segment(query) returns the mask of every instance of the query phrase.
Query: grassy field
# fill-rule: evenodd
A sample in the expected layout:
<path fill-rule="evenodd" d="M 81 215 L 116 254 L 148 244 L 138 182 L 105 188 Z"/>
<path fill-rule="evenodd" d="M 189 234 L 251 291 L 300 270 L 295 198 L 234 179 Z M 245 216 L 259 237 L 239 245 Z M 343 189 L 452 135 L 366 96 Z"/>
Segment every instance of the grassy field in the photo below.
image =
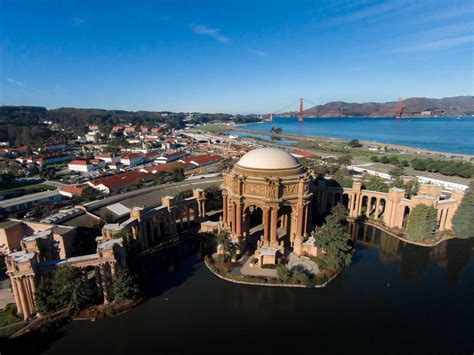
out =
<path fill-rule="evenodd" d="M 197 127 L 196 128 L 202 131 L 208 132 L 215 133 L 221 132 L 228 131 L 230 128 L 226 126 L 216 125 L 209 124 L 207 125 L 201 125 Z"/>

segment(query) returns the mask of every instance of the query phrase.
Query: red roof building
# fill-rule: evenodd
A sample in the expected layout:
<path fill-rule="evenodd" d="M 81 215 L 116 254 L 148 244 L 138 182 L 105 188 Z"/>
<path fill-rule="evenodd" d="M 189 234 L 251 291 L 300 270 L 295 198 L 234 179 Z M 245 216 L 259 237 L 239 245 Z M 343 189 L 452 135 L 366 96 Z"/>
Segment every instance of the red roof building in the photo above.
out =
<path fill-rule="evenodd" d="M 138 183 L 149 181 L 153 179 L 153 174 L 147 172 L 135 171 L 132 171 L 124 173 L 118 174 L 96 179 L 86 183 L 91 187 L 103 192 L 108 193 L 119 191 L 133 184 Z"/>
<path fill-rule="evenodd" d="M 194 164 L 192 165 L 199 166 L 204 166 L 212 164 L 219 162 L 222 158 L 220 155 L 202 155 L 200 156 L 193 156 L 185 158 L 180 160 L 180 162 Z"/>
<path fill-rule="evenodd" d="M 59 192 L 62 195 L 71 198 L 77 196 L 81 196 L 83 189 L 84 191 L 85 185 L 76 185 L 74 186 L 65 186 L 60 189 Z"/>

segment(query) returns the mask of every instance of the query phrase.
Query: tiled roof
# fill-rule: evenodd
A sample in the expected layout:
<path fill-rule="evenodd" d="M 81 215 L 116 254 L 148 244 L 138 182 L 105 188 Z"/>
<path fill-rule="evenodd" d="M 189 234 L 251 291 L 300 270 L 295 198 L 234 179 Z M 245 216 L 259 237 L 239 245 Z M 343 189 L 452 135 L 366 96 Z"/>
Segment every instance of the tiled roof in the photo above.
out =
<path fill-rule="evenodd" d="M 151 179 L 154 176 L 150 173 L 146 173 L 138 171 L 132 171 L 124 173 L 113 175 L 97 179 L 90 181 L 91 184 L 95 186 L 102 185 L 106 187 L 110 190 L 116 190 L 139 181 Z"/>
<path fill-rule="evenodd" d="M 203 155 L 199 156 L 193 156 L 182 159 L 180 160 L 186 163 L 191 163 L 197 165 L 205 165 L 220 161 L 222 159 L 221 156 L 217 155 Z"/>
<path fill-rule="evenodd" d="M 69 162 L 69 165 L 84 165 L 91 164 L 86 160 L 73 160 Z"/>
<path fill-rule="evenodd" d="M 182 164 L 178 162 L 171 162 L 173 163 L 160 164 L 147 167 L 146 167 L 140 170 L 145 171 L 151 173 L 166 172 L 170 172 L 175 168 L 179 167 L 183 167 L 183 164 Z"/>
<path fill-rule="evenodd" d="M 73 186 L 65 186 L 60 189 L 60 191 L 72 194 L 73 195 L 81 195 L 82 192 L 84 188 L 84 185 L 77 185 Z"/>

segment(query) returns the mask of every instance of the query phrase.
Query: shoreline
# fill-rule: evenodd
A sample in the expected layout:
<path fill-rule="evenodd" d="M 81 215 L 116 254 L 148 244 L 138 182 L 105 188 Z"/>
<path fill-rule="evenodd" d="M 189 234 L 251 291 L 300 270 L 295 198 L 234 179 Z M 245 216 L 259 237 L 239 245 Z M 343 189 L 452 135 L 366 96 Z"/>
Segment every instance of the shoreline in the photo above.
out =
<path fill-rule="evenodd" d="M 264 131 L 245 128 L 248 124 L 245 124 L 227 128 L 228 131 L 236 131 L 240 132 L 281 138 L 298 141 L 309 141 L 332 142 L 346 142 L 347 140 L 341 138 L 322 136 L 288 134 L 284 133 L 279 134 L 271 132 Z M 378 148 L 387 146 L 388 148 L 405 151 L 415 154 L 422 154 L 435 155 L 446 158 L 446 155 L 461 157 L 464 159 L 469 161 L 474 158 L 474 154 L 469 154 L 444 151 L 439 151 L 416 147 L 414 146 L 406 146 L 402 145 L 369 140 L 358 140 L 364 144 L 376 145 Z"/>
<path fill-rule="evenodd" d="M 259 286 L 300 288 L 324 288 L 338 276 L 345 268 L 341 269 L 337 272 L 328 280 L 322 284 L 309 287 L 303 284 L 290 284 L 268 283 L 256 282 L 239 280 L 234 278 L 223 275 L 216 271 L 211 267 L 210 262 L 208 258 L 204 258 L 204 263 L 207 269 L 213 274 L 222 280 L 230 282 L 236 284 L 248 285 L 253 286 Z M 391 231 L 376 224 L 371 221 L 365 221 L 362 223 L 375 228 L 399 240 L 408 244 L 424 247 L 432 248 L 437 246 L 442 243 L 456 238 L 454 236 L 447 238 L 442 238 L 429 243 L 424 243 L 407 239 L 402 237 Z"/>
<path fill-rule="evenodd" d="M 254 286 L 261 286 L 280 287 L 303 288 L 311 289 L 314 288 L 324 288 L 338 276 L 345 268 L 341 269 L 336 273 L 328 280 L 322 284 L 318 285 L 314 285 L 313 287 L 309 287 L 303 284 L 289 284 L 267 283 L 257 282 L 245 281 L 234 279 L 220 274 L 213 269 L 209 264 L 209 260 L 205 258 L 204 263 L 207 269 L 213 274 L 222 280 L 237 284 L 249 285 Z"/>
<path fill-rule="evenodd" d="M 432 242 L 428 243 L 424 243 L 417 241 L 413 241 L 402 237 L 398 235 L 392 231 L 386 228 L 384 228 L 376 223 L 370 220 L 368 220 L 363 222 L 363 224 L 366 224 L 379 230 L 395 238 L 396 238 L 405 243 L 419 246 L 424 247 L 434 247 L 442 243 L 443 242 L 453 239 L 457 238 L 454 236 L 447 238 L 441 238 Z"/>

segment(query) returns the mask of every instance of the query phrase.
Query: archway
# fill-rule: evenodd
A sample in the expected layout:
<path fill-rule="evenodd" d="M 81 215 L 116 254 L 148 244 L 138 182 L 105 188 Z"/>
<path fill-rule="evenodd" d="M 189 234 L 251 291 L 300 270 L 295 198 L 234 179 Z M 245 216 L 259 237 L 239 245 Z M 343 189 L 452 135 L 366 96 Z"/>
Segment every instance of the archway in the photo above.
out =
<path fill-rule="evenodd" d="M 254 246 L 263 234 L 264 230 L 263 221 L 263 211 L 261 207 L 254 205 L 250 205 L 245 208 L 243 216 L 243 224 L 242 229 L 244 237 L 246 237 L 247 241 L 247 246 L 251 245 Z"/>
<path fill-rule="evenodd" d="M 407 206 L 405 206 L 404 210 L 402 226 L 405 227 L 407 222 L 408 218 L 407 218 L 410 212 L 410 208 Z"/>
<path fill-rule="evenodd" d="M 379 211 L 377 211 L 379 219 L 384 217 L 383 216 L 385 211 L 386 204 L 386 200 L 383 198 L 381 198 L 379 202 Z"/>
<path fill-rule="evenodd" d="M 349 208 L 349 195 L 346 193 L 344 193 L 342 198 L 342 202 L 343 206 L 347 208 L 348 210 Z"/>
<path fill-rule="evenodd" d="M 368 205 L 368 196 L 364 195 L 362 198 L 361 202 L 360 215 L 365 215 L 367 213 Z"/>
<path fill-rule="evenodd" d="M 284 241 L 284 247 L 291 247 L 291 240 L 292 218 L 292 206 L 281 206 L 278 211 L 277 232 L 277 237 L 279 241 Z"/>
<path fill-rule="evenodd" d="M 373 216 L 375 219 L 377 216 L 376 206 L 377 204 L 377 198 L 375 197 L 371 197 L 370 200 L 369 209 L 368 213 L 369 212 L 368 216 Z"/>

